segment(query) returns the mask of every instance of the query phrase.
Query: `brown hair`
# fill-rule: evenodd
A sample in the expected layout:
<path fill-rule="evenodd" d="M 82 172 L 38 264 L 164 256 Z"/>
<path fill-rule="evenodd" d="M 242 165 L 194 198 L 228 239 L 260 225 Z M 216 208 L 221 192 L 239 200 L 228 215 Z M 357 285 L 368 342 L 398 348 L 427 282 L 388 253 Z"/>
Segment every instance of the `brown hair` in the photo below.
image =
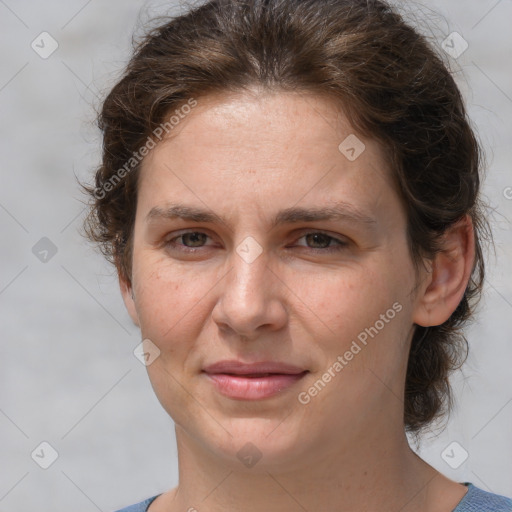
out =
<path fill-rule="evenodd" d="M 407 211 L 409 248 L 416 270 L 424 258 L 431 258 L 440 248 L 441 234 L 466 214 L 471 216 L 474 227 L 476 256 L 473 271 L 463 298 L 449 319 L 443 325 L 428 327 L 416 326 L 412 341 L 405 385 L 404 423 L 407 430 L 415 435 L 452 408 L 452 400 L 448 376 L 466 358 L 467 342 L 460 328 L 470 320 L 481 293 L 484 277 L 484 265 L 481 243 L 490 230 L 479 194 L 483 153 L 468 120 L 460 92 L 446 64 L 426 38 L 406 23 L 397 10 L 381 0 L 210 0 L 179 16 L 158 19 L 158 25 L 148 31 L 136 47 L 123 76 L 104 100 L 97 122 L 103 134 L 103 160 L 95 176 L 95 187 L 83 186 L 91 199 L 89 214 L 84 225 L 87 236 L 97 243 L 125 280 L 130 283 L 132 238 L 137 199 L 138 162 L 132 161 L 133 169 L 127 170 L 126 164 L 168 118 L 170 114 L 189 102 L 211 92 L 239 92 L 255 84 L 273 91 L 304 91 L 328 96 L 342 106 L 354 129 L 381 142 L 389 157 L 395 183 Z"/>

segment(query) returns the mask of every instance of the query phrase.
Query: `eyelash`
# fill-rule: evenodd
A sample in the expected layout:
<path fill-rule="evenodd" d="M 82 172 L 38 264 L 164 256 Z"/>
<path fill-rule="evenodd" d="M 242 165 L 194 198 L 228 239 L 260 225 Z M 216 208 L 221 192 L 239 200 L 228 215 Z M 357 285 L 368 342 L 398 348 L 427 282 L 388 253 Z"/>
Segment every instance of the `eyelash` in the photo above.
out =
<path fill-rule="evenodd" d="M 334 241 L 337 245 L 331 247 L 321 248 L 305 248 L 315 252 L 326 252 L 328 253 L 339 252 L 346 249 L 349 244 L 346 242 L 321 231 L 311 231 L 303 234 L 296 240 L 299 240 L 309 235 L 322 235 L 326 237 L 329 242 Z M 186 231 L 177 236 L 165 241 L 164 246 L 174 249 L 179 245 L 183 248 L 177 250 L 187 253 L 195 253 L 204 247 L 188 247 L 182 244 L 176 244 L 174 241 L 188 234 L 203 234 L 210 238 L 206 233 L 199 231 Z"/>

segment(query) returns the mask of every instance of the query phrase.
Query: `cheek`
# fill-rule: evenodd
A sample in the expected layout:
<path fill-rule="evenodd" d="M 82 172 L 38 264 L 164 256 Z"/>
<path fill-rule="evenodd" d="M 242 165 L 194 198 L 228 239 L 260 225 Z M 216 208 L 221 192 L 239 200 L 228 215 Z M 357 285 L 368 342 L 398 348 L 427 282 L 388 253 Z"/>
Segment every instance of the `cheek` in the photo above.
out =
<path fill-rule="evenodd" d="M 148 255 L 140 260 L 145 264 L 138 267 L 138 291 L 137 309 L 141 323 L 141 334 L 143 339 L 150 339 L 160 350 L 159 356 L 147 368 L 148 375 L 155 394 L 164 408 L 177 424 L 189 423 L 188 412 L 196 406 L 195 399 L 182 383 L 196 371 L 188 366 L 189 358 L 197 348 L 195 343 L 203 329 L 206 294 L 213 284 L 207 287 L 208 273 L 202 274 L 201 279 L 195 278 L 164 262 L 157 258 Z"/>
<path fill-rule="evenodd" d="M 308 316 L 315 327 L 311 328 L 318 358 L 322 363 L 318 368 L 317 379 L 328 383 L 324 386 L 316 381 L 312 383 L 310 388 L 303 390 L 316 405 L 310 409 L 316 411 L 337 404 L 335 409 L 340 411 L 334 424 L 342 424 L 346 417 L 356 415 L 363 411 L 378 407 L 388 399 L 394 400 L 393 395 L 400 396 L 407 355 L 404 345 L 407 333 L 409 307 L 405 302 L 405 294 L 401 292 L 401 286 L 391 276 L 393 272 L 382 272 L 380 264 L 348 272 L 333 273 L 320 287 L 310 289 L 306 302 L 310 310 Z"/>
<path fill-rule="evenodd" d="M 293 290 L 303 301 L 302 312 L 302 327 L 306 327 L 310 332 L 319 352 L 323 353 L 323 364 L 329 368 L 341 355 L 347 362 L 343 373 L 362 377 L 367 368 L 379 374 L 392 375 L 404 361 L 404 342 L 407 332 L 407 323 L 408 307 L 406 301 L 406 275 L 402 272 L 401 280 L 391 262 L 377 259 L 371 264 L 359 267 L 338 269 L 332 273 L 314 276 L 310 275 L 306 280 L 297 280 Z"/>
<path fill-rule="evenodd" d="M 207 292 L 211 287 L 209 273 L 205 272 L 200 278 L 188 274 L 175 266 L 171 266 L 148 256 L 145 260 L 143 265 L 138 265 L 137 282 L 137 308 L 141 322 L 141 330 L 144 337 L 155 340 L 162 350 L 172 350 L 174 345 L 179 346 L 181 340 L 185 345 L 189 339 L 194 337 L 201 328 L 201 311 Z"/>
<path fill-rule="evenodd" d="M 356 335 L 362 329 L 379 318 L 379 314 L 390 307 L 393 301 L 386 283 L 382 281 L 382 273 L 367 267 L 340 268 L 332 272 L 315 275 L 310 274 L 307 279 L 296 280 L 296 285 L 292 287 L 297 296 L 302 300 L 309 317 L 315 320 L 321 328 L 326 330 L 328 338 L 335 338 L 335 342 L 340 342 Z"/>

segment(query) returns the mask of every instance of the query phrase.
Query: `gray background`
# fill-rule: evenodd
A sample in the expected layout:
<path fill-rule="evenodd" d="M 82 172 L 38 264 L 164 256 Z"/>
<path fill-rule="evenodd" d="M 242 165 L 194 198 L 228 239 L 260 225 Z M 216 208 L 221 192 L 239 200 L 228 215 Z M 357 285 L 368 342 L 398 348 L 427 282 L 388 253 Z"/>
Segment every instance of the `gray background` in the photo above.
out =
<path fill-rule="evenodd" d="M 44 2 L 0 0 L 0 19 L 2 63 L 0 70 L 1 166 L 0 213 L 1 231 L 0 310 L 3 341 L 0 346 L 0 512 L 111 511 L 174 487 L 177 483 L 177 463 L 173 424 L 154 396 L 144 366 L 132 355 L 140 336 L 124 309 L 113 270 L 77 233 L 84 211 L 75 177 L 86 178 L 99 161 L 101 140 L 94 124 L 94 105 L 115 82 L 130 54 L 132 33 L 150 16 L 180 7 L 170 2 L 139 2 L 132 0 L 52 0 Z M 444 431 L 426 438 L 418 451 L 432 465 L 455 481 L 470 481 L 487 490 L 512 496 L 512 391 L 510 386 L 512 293 L 512 238 L 509 220 L 512 216 L 511 134 L 512 130 L 512 41 L 510 0 L 415 2 L 418 19 L 438 27 L 431 34 L 438 46 L 453 31 L 460 33 L 470 46 L 458 59 L 448 57 L 467 102 L 469 114 L 487 151 L 489 168 L 484 193 L 493 208 L 497 254 L 489 256 L 489 279 L 478 319 L 468 332 L 472 353 L 462 372 L 453 377 L 457 406 Z M 30 46 L 43 30 L 49 32 L 59 45 L 54 54 L 43 60 Z M 456 471 L 442 458 L 443 450 L 455 440 L 470 456 Z M 50 239 L 58 251 L 43 263 L 32 250 L 42 237 Z M 58 458 L 45 470 L 34 461 L 49 462 L 50 450 L 38 446 L 45 440 L 58 452 Z"/>

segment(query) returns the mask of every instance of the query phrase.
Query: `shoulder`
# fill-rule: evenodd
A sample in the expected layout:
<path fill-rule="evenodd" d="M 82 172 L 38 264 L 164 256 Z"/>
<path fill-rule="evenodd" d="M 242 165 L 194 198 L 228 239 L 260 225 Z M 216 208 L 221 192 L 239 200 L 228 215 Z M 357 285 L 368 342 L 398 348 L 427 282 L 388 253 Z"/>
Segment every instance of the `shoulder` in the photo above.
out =
<path fill-rule="evenodd" d="M 482 490 L 471 483 L 465 483 L 468 487 L 468 491 L 453 511 L 454 512 L 512 512 L 512 499 L 507 497 Z"/>
<path fill-rule="evenodd" d="M 148 498 L 136 504 L 131 505 L 116 511 L 114 512 L 146 512 L 149 506 L 159 495 Z"/>

